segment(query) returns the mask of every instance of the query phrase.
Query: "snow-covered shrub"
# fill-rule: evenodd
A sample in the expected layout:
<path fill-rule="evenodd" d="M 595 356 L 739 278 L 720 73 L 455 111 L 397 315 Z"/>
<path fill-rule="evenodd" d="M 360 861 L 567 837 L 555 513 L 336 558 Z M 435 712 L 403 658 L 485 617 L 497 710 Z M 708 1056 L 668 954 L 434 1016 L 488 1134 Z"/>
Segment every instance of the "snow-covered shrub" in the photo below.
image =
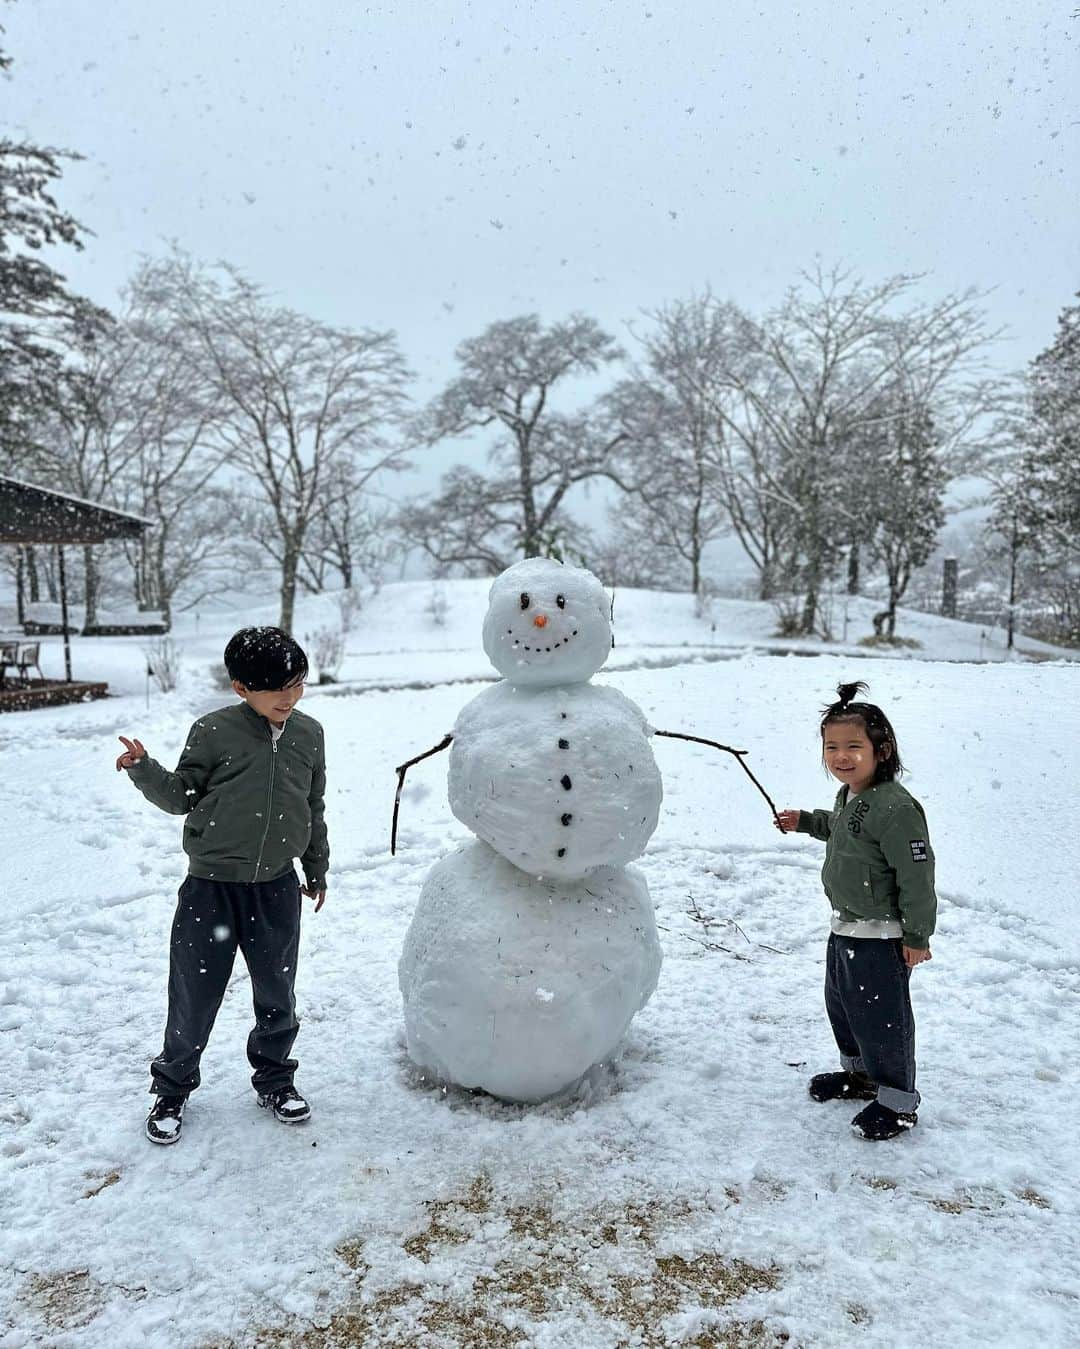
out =
<path fill-rule="evenodd" d="M 223 692 L 232 692 L 231 678 L 223 662 L 217 660 L 209 668 L 209 676 L 212 687 Z"/>
<path fill-rule="evenodd" d="M 794 637 L 802 634 L 802 601 L 799 595 L 788 594 L 776 596 L 771 601 L 777 616 L 777 627 L 775 635 L 779 637 Z"/>
<path fill-rule="evenodd" d="M 366 598 L 358 587 L 348 587 L 336 595 L 335 600 L 339 615 L 342 634 L 348 634 L 351 630 L 356 618 L 362 609 Z"/>
<path fill-rule="evenodd" d="M 448 604 L 445 591 L 441 585 L 434 583 L 427 603 L 424 610 L 430 617 L 436 627 L 445 627 L 448 613 Z"/>
<path fill-rule="evenodd" d="M 322 627 L 309 634 L 305 634 L 304 641 L 317 673 L 319 684 L 336 682 L 345 651 L 345 632 L 343 628 Z"/>
<path fill-rule="evenodd" d="M 701 578 L 695 595 L 694 610 L 696 619 L 706 622 L 714 623 L 713 604 L 718 592 L 715 583 L 709 578 Z"/>
<path fill-rule="evenodd" d="M 143 647 L 148 669 L 159 689 L 163 692 L 170 692 L 176 688 L 181 663 L 178 649 L 170 636 L 162 636 Z"/>

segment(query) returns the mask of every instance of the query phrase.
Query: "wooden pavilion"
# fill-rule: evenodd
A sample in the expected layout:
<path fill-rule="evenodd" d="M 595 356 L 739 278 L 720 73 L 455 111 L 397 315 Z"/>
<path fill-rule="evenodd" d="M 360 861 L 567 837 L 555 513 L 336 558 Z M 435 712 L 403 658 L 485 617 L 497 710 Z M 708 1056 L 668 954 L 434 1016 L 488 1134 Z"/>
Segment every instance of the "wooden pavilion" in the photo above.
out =
<path fill-rule="evenodd" d="M 137 537 L 153 523 L 144 518 L 0 474 L 0 545 L 49 545 L 56 546 L 65 662 L 65 680 L 30 679 L 24 649 L 19 651 L 17 678 L 13 684 L 3 678 L 7 669 L 0 669 L 0 711 L 72 702 L 107 696 L 107 684 L 99 681 L 74 681 L 72 672 L 64 546 L 102 543 L 111 540 Z"/>

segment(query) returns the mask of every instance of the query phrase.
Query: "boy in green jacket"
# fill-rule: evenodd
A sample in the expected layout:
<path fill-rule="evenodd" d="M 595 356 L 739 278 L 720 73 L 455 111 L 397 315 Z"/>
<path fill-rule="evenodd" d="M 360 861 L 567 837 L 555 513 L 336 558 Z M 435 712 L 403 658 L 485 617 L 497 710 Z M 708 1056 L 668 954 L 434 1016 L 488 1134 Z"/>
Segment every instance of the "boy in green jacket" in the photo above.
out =
<path fill-rule="evenodd" d="M 876 1141 L 894 1137 L 915 1126 L 920 1095 L 915 1088 L 914 1021 L 909 990 L 910 969 L 931 958 L 929 942 L 935 926 L 934 859 L 922 806 L 894 779 L 903 771 L 892 726 L 879 706 L 853 700 L 864 683 L 840 685 L 839 700 L 826 709 L 821 724 L 823 759 L 830 773 L 842 783 L 832 811 L 783 810 L 776 816 L 781 831 L 799 830 L 827 843 L 822 879 L 833 912 L 826 962 L 825 1006 L 840 1053 L 842 1071 L 815 1075 L 808 1088 L 814 1100 L 859 1099 L 872 1102 L 851 1121 L 859 1135 Z"/>
<path fill-rule="evenodd" d="M 153 1103 L 144 1128 L 150 1142 L 173 1144 L 180 1138 L 186 1098 L 200 1083 L 199 1064 L 240 947 L 251 977 L 256 1022 L 246 1046 L 258 1103 L 285 1124 L 304 1122 L 311 1109 L 292 1084 L 297 1062 L 289 1056 L 298 1029 L 294 993 L 302 893 L 315 900 L 315 913 L 324 904 L 329 853 L 324 819 L 325 757 L 323 730 L 317 721 L 296 710 L 308 671 L 307 655 L 293 638 L 277 627 L 248 627 L 236 633 L 225 648 L 224 661 L 240 703 L 211 712 L 194 723 L 174 772 L 149 757 L 141 741 L 120 736 L 126 751 L 115 760 L 149 801 L 169 813 L 186 816 L 182 842 L 189 859 L 189 873 L 180 888 L 171 939 L 167 1021 L 163 1049 L 151 1065 Z M 301 887 L 292 863 L 300 858 L 307 884 Z"/>

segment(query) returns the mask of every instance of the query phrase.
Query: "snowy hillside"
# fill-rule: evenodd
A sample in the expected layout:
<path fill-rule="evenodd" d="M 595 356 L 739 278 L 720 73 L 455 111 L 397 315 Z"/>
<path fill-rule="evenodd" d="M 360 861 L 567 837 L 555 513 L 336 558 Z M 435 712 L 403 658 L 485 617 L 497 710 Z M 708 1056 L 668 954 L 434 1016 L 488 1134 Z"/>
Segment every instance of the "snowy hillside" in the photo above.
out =
<path fill-rule="evenodd" d="M 209 675 L 235 625 L 274 618 L 273 604 L 243 603 L 178 625 L 184 671 L 176 693 L 145 696 L 141 644 L 135 639 L 75 640 L 75 675 L 106 677 L 119 696 L 99 703 L 0 717 L 0 743 L 11 802 L 0 827 L 14 873 L 0 917 L 0 1212 L 0 1347 L 394 1346 L 839 1345 L 1070 1345 L 1080 1342 L 1080 1213 L 1075 1122 L 1080 1105 L 1080 907 L 1070 838 L 1080 737 L 1080 665 L 1015 661 L 980 664 L 977 628 L 905 612 L 899 630 L 924 648 L 901 659 L 829 651 L 812 660 L 770 654 L 771 608 L 718 601 L 712 626 L 694 618 L 690 598 L 630 591 L 615 598 L 616 649 L 600 678 L 638 702 L 653 725 L 738 744 L 779 806 L 825 806 L 833 795 L 818 759 L 815 716 L 840 678 L 862 677 L 894 719 L 912 791 L 926 806 L 937 856 L 941 911 L 933 961 L 913 973 L 922 1102 L 919 1127 L 894 1143 L 869 1144 L 850 1133 L 851 1106 L 814 1104 L 804 1090 L 810 1074 L 835 1064 L 821 997 L 828 912 L 818 880 L 822 847 L 806 837 L 780 837 L 762 801 L 729 758 L 699 745 L 654 742 L 666 792 L 659 825 L 643 860 L 666 958 L 655 997 L 633 1023 L 623 1056 L 566 1100 L 528 1109 L 423 1082 L 404 1056 L 396 962 L 426 869 L 468 836 L 447 807 L 445 755 L 409 774 L 397 858 L 388 855 L 395 764 L 435 744 L 491 673 L 479 642 L 487 583 L 445 583 L 446 625 L 431 621 L 431 584 L 388 585 L 356 618 L 338 685 L 309 689 L 302 706 L 327 728 L 331 891 L 321 915 L 306 911 L 299 974 L 298 1084 L 314 1105 L 311 1123 L 289 1132 L 254 1107 L 243 1049 L 251 1014 L 247 975 L 238 963 L 177 1148 L 152 1149 L 142 1136 L 148 1061 L 160 1045 L 173 897 L 183 872 L 178 819 L 155 812 L 113 768 L 118 733 L 138 733 L 153 754 L 172 764 L 193 717 L 228 700 Z M 333 621 L 330 600 L 301 604 L 299 635 Z M 869 630 L 868 603 L 852 607 L 849 639 Z"/>
<path fill-rule="evenodd" d="M 489 581 L 393 582 L 365 601 L 349 634 L 340 680 L 369 687 L 495 677 L 479 641 Z M 868 660 L 882 653 L 858 646 L 859 639 L 871 633 L 875 601 L 856 597 L 847 602 L 847 640 L 828 643 L 776 638 L 776 613 L 770 603 L 717 598 L 707 618 L 696 618 L 690 594 L 628 590 L 615 593 L 614 614 L 616 648 L 606 667 L 610 670 L 669 665 L 673 662 L 727 660 L 750 651 L 812 653 L 844 651 Z M 219 663 L 224 640 L 239 622 L 277 622 L 278 606 L 275 595 L 218 601 L 208 612 L 178 614 L 172 634 L 187 668 L 205 688 L 206 663 Z M 915 611 L 900 610 L 897 635 L 920 642 L 919 649 L 899 651 L 889 658 L 996 662 L 1006 659 L 1005 632 Z M 73 639 L 75 677 L 107 678 L 113 691 L 140 692 L 144 687 L 143 639 Z M 299 638 L 341 623 L 335 595 L 298 597 L 295 629 Z M 1078 654 L 1021 636 L 1018 655 L 1078 660 Z M 51 677 L 63 675 L 62 648 L 54 638 L 42 653 L 45 673 Z M 836 600 L 834 625 L 840 635 L 844 630 L 844 601 Z M 442 609 L 442 622 L 435 622 L 431 609 Z M 71 621 L 82 619 L 76 608 Z"/>

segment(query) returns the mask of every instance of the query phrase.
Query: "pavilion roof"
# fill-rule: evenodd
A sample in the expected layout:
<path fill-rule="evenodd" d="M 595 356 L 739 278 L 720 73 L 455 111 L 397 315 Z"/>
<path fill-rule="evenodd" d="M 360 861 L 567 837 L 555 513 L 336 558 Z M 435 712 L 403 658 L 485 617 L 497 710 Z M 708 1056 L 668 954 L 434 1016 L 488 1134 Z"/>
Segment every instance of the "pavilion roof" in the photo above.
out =
<path fill-rule="evenodd" d="M 9 476 L 0 475 L 0 544 L 94 544 L 114 539 L 135 538 L 154 523 L 137 515 L 32 484 Z"/>

